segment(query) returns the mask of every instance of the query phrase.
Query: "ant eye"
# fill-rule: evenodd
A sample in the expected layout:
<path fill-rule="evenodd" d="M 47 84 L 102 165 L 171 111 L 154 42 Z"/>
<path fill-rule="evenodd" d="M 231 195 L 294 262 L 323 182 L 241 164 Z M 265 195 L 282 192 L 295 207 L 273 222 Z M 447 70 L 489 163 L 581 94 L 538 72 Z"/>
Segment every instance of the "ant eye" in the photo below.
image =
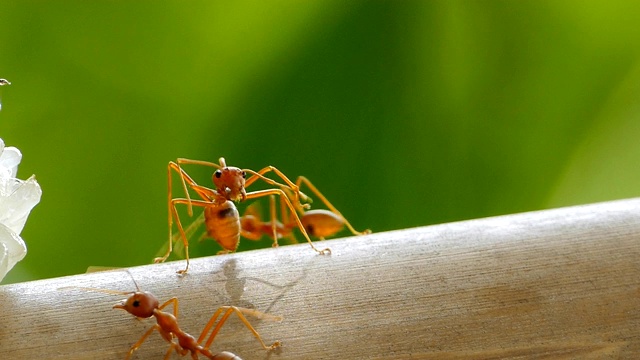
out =
<path fill-rule="evenodd" d="M 216 178 L 220 178 L 222 174 L 221 170 L 216 170 L 215 174 Z"/>
<path fill-rule="evenodd" d="M 139 307 L 140 305 L 140 304 L 139 300 L 135 300 L 133 303 L 134 308 L 135 307 Z"/>
<path fill-rule="evenodd" d="M 242 171 L 242 177 L 245 178 L 246 178 L 246 172 L 244 171 Z"/>

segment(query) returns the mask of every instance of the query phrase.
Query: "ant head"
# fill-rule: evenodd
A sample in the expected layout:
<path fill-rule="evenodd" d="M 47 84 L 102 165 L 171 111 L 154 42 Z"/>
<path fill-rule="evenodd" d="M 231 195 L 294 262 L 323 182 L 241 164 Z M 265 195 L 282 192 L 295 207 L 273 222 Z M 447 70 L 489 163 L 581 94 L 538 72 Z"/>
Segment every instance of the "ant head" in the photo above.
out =
<path fill-rule="evenodd" d="M 127 269 L 127 272 L 136 286 L 137 291 L 128 293 L 131 294 L 128 298 L 122 301 L 118 304 L 114 305 L 113 309 L 122 309 L 139 318 L 148 318 L 153 316 L 153 310 L 159 307 L 159 302 L 155 296 L 149 292 L 141 291 L 132 274 Z"/>
<path fill-rule="evenodd" d="M 159 308 L 159 302 L 156 297 L 152 294 L 148 292 L 144 292 L 136 291 L 129 297 L 113 307 L 117 309 L 122 309 L 137 317 L 142 318 L 148 318 L 153 316 L 154 309 Z"/>
<path fill-rule="evenodd" d="M 223 167 L 214 172 L 212 179 L 217 189 L 218 193 L 225 197 L 227 200 L 236 201 L 241 201 L 246 198 L 245 181 L 246 175 L 245 171 L 236 167 Z"/>

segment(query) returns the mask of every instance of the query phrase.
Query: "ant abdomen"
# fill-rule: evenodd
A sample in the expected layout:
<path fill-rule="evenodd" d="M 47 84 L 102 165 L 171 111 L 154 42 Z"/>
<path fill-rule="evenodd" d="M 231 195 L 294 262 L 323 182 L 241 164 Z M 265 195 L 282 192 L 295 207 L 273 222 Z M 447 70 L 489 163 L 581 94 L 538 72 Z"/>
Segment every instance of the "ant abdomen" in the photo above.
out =
<path fill-rule="evenodd" d="M 301 221 L 308 234 L 315 237 L 322 238 L 332 236 L 343 229 L 345 223 L 341 217 L 330 211 L 322 209 L 318 209 L 314 210 L 310 210 L 305 212 L 301 218 Z"/>
<path fill-rule="evenodd" d="M 209 206 L 204 209 L 205 220 L 208 236 L 216 240 L 224 249 L 232 252 L 236 250 L 239 244 L 241 224 L 240 223 L 240 216 L 233 202 L 229 201 L 226 201 L 218 206 Z"/>

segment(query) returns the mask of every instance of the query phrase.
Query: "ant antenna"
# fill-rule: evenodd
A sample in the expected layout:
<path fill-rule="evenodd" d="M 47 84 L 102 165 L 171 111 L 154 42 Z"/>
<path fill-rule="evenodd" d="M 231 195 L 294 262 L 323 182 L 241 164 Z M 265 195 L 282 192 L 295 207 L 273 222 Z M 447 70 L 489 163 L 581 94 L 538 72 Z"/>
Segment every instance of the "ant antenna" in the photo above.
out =
<path fill-rule="evenodd" d="M 115 295 L 127 295 L 135 293 L 134 291 L 124 291 L 105 289 L 95 288 L 89 287 L 69 286 L 61 287 L 56 290 L 64 290 L 77 289 L 86 291 L 97 292 Z M 141 292 L 139 287 L 133 276 L 127 268 L 126 272 L 131 278 L 136 287 L 137 292 Z"/>
<path fill-rule="evenodd" d="M 125 270 L 128 275 L 129 273 L 129 275 L 131 278 L 136 287 L 138 293 L 139 291 L 140 293 L 140 289 L 136 281 L 135 280 L 135 279 L 129 270 L 130 269 L 127 269 Z"/>

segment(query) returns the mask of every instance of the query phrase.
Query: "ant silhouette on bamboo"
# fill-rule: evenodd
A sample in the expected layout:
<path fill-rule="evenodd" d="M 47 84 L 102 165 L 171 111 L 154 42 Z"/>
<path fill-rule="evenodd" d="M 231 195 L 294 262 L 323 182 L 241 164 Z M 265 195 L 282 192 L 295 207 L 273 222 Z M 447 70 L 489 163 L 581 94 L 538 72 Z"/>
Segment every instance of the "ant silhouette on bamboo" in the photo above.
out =
<path fill-rule="evenodd" d="M 341 218 L 355 234 L 364 234 L 370 231 L 356 232 L 346 220 L 306 178 L 299 177 L 296 185 L 283 173 L 273 166 L 268 166 L 258 171 L 227 166 L 224 158 L 219 158 L 220 164 L 205 161 L 185 159 L 179 159 L 175 162 L 169 162 L 168 171 L 169 242 L 166 253 L 162 256 L 154 259 L 155 263 L 165 261 L 172 251 L 173 242 L 172 227 L 175 218 L 185 251 L 185 255 L 187 262 L 186 268 L 177 272 L 181 274 L 187 273 L 189 265 L 188 239 L 177 212 L 176 205 L 180 204 L 187 205 L 188 215 L 192 216 L 192 205 L 204 208 L 203 214 L 208 236 L 216 240 L 224 248 L 223 252 L 234 252 L 237 248 L 240 237 L 243 232 L 240 216 L 234 203 L 269 196 L 278 195 L 282 204 L 288 208 L 292 219 L 288 226 L 292 229 L 297 226 L 314 251 L 320 254 L 330 254 L 330 249 L 319 250 L 314 246 L 296 209 L 302 212 L 309 208 L 309 204 L 304 204 L 300 201 L 309 201 L 308 197 L 299 190 L 301 182 L 305 182 L 331 209 L 333 213 Z M 202 165 L 217 168 L 212 177 L 215 189 L 199 185 L 180 167 L 185 164 Z M 172 198 L 172 172 L 178 172 L 186 198 Z M 258 180 L 262 180 L 275 188 L 247 192 L 246 188 Z M 274 239 L 273 246 L 277 246 L 278 233 L 275 219 L 272 218 L 272 232 Z M 284 184 L 263 175 L 272 171 L 282 180 Z M 200 196 L 201 200 L 191 200 L 187 186 Z M 250 178 L 246 179 L 246 174 L 251 174 Z"/>
<path fill-rule="evenodd" d="M 168 360 L 173 350 L 182 357 L 190 353 L 192 359 L 197 360 L 199 354 L 213 360 L 243 360 L 231 352 L 224 351 L 216 354 L 211 352 L 210 347 L 220 330 L 231 315 L 236 314 L 244 325 L 249 329 L 265 350 L 274 350 L 282 345 L 280 341 L 276 341 L 270 345 L 266 345 L 259 334 L 243 314 L 280 322 L 282 318 L 255 310 L 232 306 L 221 306 L 213 314 L 203 329 L 198 339 L 181 329 L 178 324 L 178 298 L 174 297 L 161 304 L 157 298 L 151 293 L 146 291 L 141 291 L 138 285 L 132 277 L 137 291 L 122 291 L 72 286 L 58 289 L 76 289 L 129 296 L 112 307 L 116 309 L 121 309 L 140 319 L 155 317 L 156 323 L 143 334 L 137 342 L 132 345 L 125 359 L 128 360 L 153 332 L 157 330 L 165 341 L 170 344 L 164 359 Z M 172 314 L 162 310 L 170 305 L 174 306 Z"/>

